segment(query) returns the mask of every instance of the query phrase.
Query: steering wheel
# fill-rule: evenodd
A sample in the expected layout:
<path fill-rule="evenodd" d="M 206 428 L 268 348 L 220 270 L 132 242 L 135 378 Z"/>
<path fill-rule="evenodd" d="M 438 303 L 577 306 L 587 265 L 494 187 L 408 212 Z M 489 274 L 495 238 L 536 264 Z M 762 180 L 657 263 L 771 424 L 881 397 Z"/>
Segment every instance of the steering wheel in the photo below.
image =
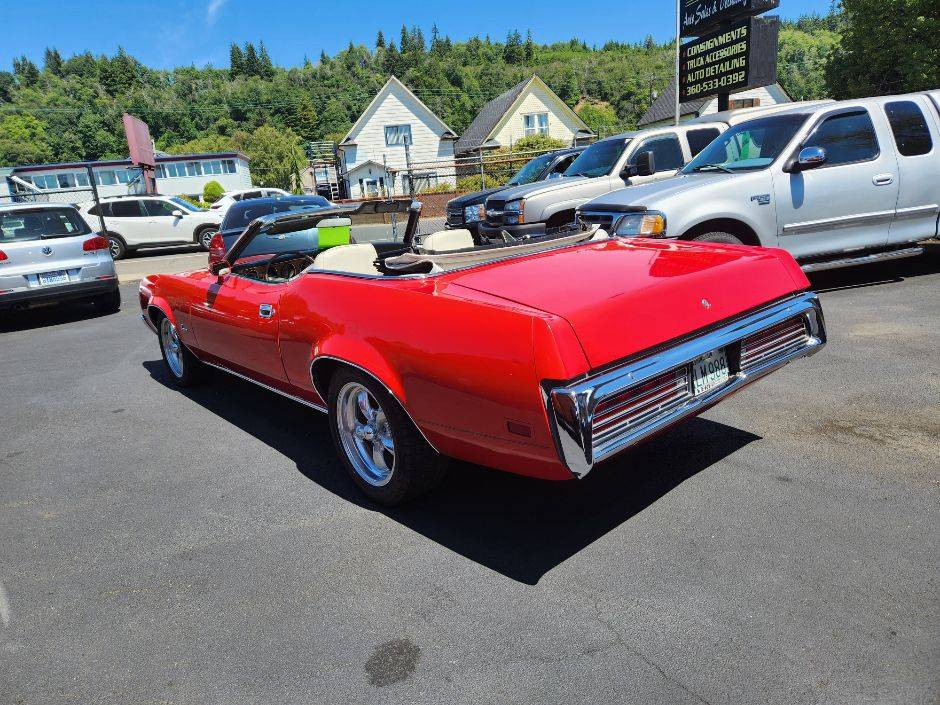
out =
<path fill-rule="evenodd" d="M 265 265 L 263 280 L 269 280 L 271 277 L 271 267 L 279 262 L 302 257 L 306 259 L 311 265 L 314 261 L 314 257 L 310 255 L 299 252 L 286 252 L 273 256 Z"/>

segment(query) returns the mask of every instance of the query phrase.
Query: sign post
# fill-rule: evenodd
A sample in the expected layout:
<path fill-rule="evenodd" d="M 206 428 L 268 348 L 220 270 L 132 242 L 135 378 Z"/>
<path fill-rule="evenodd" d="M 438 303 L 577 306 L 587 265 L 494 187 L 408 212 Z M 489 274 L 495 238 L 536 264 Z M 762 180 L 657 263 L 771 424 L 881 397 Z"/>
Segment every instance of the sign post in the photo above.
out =
<path fill-rule="evenodd" d="M 148 125 L 141 120 L 127 113 L 123 113 L 123 125 L 128 145 L 130 158 L 133 164 L 141 168 L 146 193 L 151 194 L 156 193 L 155 173 L 155 156 Z"/>

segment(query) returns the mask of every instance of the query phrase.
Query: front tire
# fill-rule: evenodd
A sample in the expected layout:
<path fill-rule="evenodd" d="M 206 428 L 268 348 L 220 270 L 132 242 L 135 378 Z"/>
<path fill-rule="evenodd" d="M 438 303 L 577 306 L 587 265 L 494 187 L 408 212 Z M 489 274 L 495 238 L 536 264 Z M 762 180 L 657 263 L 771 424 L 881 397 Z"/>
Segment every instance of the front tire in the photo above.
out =
<path fill-rule="evenodd" d="M 388 506 L 398 505 L 411 500 L 433 489 L 443 478 L 446 472 L 446 460 L 431 448 L 396 400 L 374 379 L 356 370 L 343 368 L 333 376 L 328 393 L 330 426 L 335 446 L 348 473 L 363 493 L 376 502 Z"/>
<path fill-rule="evenodd" d="M 162 316 L 158 324 L 158 337 L 164 362 L 172 380 L 178 387 L 189 387 L 201 381 L 204 375 L 205 367 L 186 347 L 179 339 L 176 327 L 166 316 Z"/>
<path fill-rule="evenodd" d="M 705 242 L 735 245 L 744 245 L 745 243 L 735 236 L 730 233 L 719 231 L 712 231 L 697 236 L 691 239 L 696 242 Z"/>
<path fill-rule="evenodd" d="M 121 297 L 119 289 L 98 296 L 93 299 L 93 304 L 100 313 L 107 314 L 117 313 L 120 309 L 121 305 Z"/>
<path fill-rule="evenodd" d="M 211 242 L 213 238 L 218 231 L 218 229 L 213 227 L 204 227 L 197 232 L 196 237 L 196 241 L 202 251 L 208 251 L 210 248 Z"/>

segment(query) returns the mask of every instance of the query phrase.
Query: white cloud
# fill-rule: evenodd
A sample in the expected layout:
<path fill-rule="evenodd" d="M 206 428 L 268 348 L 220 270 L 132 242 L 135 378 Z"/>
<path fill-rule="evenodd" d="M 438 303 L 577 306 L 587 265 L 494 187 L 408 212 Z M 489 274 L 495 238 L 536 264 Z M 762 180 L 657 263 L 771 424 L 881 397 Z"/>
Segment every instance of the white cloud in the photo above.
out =
<path fill-rule="evenodd" d="M 210 0 L 207 7 L 206 16 L 206 20 L 208 25 L 214 24 L 218 12 L 228 0 Z"/>

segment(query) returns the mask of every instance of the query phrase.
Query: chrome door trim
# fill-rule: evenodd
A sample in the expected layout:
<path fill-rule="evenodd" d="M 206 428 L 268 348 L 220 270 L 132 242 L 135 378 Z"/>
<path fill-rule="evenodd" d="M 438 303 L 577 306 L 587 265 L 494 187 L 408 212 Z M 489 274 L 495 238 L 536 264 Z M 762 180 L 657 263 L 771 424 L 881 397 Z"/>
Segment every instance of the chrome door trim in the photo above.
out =
<path fill-rule="evenodd" d="M 847 228 L 863 225 L 870 225 L 882 222 L 889 222 L 895 218 L 895 210 L 889 210 L 853 215 L 841 216 L 833 218 L 787 224 L 783 226 L 781 234 L 786 235 L 802 234 L 819 230 L 825 230 Z"/>
<path fill-rule="evenodd" d="M 853 257 L 845 257 L 837 259 L 808 263 L 801 266 L 804 272 L 814 272 L 887 261 L 923 255 L 924 247 L 914 247 L 892 250 Z"/>
<path fill-rule="evenodd" d="M 203 361 L 206 365 L 252 383 L 267 390 L 299 403 L 322 413 L 327 413 L 327 409 L 324 407 L 283 391 L 221 365 Z"/>
<path fill-rule="evenodd" d="M 925 217 L 932 216 L 940 212 L 940 205 L 936 204 L 929 204 L 929 205 L 901 208 L 896 211 L 896 219 L 900 220 L 903 219 Z"/>

